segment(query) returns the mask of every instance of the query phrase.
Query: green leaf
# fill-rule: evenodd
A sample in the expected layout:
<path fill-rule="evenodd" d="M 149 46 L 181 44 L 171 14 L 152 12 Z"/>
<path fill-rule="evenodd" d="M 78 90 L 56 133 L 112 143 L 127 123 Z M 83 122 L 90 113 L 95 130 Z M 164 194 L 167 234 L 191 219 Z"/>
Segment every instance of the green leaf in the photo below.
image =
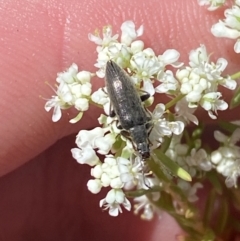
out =
<path fill-rule="evenodd" d="M 230 109 L 236 108 L 236 107 L 240 105 L 240 86 L 235 92 L 232 99 L 231 100 L 230 105 Z"/>
<path fill-rule="evenodd" d="M 205 227 L 206 227 L 210 226 L 214 208 L 214 206 L 216 198 L 216 193 L 214 189 L 213 188 L 209 194 L 207 199 L 204 211 L 203 220 L 204 225 L 205 223 Z"/>
<path fill-rule="evenodd" d="M 224 199 L 221 199 L 218 215 L 218 218 L 216 219 L 215 228 L 217 234 L 219 234 L 219 237 L 226 229 L 227 222 L 229 215 L 229 211 L 228 204 L 227 200 L 223 198 Z"/>
<path fill-rule="evenodd" d="M 219 125 L 222 129 L 227 131 L 231 134 L 238 128 L 240 127 L 240 126 L 237 125 L 229 122 L 223 121 L 219 121 Z"/>
<path fill-rule="evenodd" d="M 161 165 L 162 164 L 167 167 L 172 174 L 181 178 L 182 179 L 186 181 L 192 181 L 192 179 L 189 173 L 182 168 L 175 162 L 162 152 L 161 150 L 157 149 L 156 149 L 152 155 L 153 159 L 158 163 Z"/>
<path fill-rule="evenodd" d="M 222 195 L 223 192 L 221 183 L 216 172 L 212 171 L 208 172 L 206 172 L 206 176 L 207 178 L 211 183 L 213 187 L 217 194 Z"/>
<path fill-rule="evenodd" d="M 159 197 L 158 201 L 154 202 L 156 206 L 161 207 L 159 208 L 163 209 L 171 214 L 176 213 L 175 210 L 175 209 L 173 205 L 173 201 L 171 195 L 165 192 L 162 192 L 160 198 Z"/>
<path fill-rule="evenodd" d="M 233 188 L 229 189 L 229 190 L 231 197 L 231 203 L 233 204 L 234 208 L 238 210 L 239 212 L 240 210 L 240 195 L 239 188 Z"/>
<path fill-rule="evenodd" d="M 138 197 L 144 195 L 150 194 L 156 192 L 154 193 L 162 191 L 162 187 L 158 186 L 153 186 L 155 187 L 152 187 L 148 189 L 138 189 L 135 191 L 125 191 L 126 196 L 130 198 Z"/>
<path fill-rule="evenodd" d="M 231 222 L 232 220 L 232 226 L 234 227 L 235 231 L 240 232 L 240 221 L 238 219 L 232 218 Z"/>
<path fill-rule="evenodd" d="M 164 139 L 162 143 L 160 148 L 163 153 L 165 153 L 169 147 L 171 142 L 171 140 L 172 138 L 165 136 L 164 136 L 163 140 Z"/>
<path fill-rule="evenodd" d="M 151 158 L 147 160 L 148 165 L 151 171 L 156 175 L 159 180 L 163 181 L 168 183 L 169 182 L 169 178 L 165 175 L 162 168 L 161 169 L 161 165 L 159 168 L 159 164 L 155 162 L 152 158 Z"/>

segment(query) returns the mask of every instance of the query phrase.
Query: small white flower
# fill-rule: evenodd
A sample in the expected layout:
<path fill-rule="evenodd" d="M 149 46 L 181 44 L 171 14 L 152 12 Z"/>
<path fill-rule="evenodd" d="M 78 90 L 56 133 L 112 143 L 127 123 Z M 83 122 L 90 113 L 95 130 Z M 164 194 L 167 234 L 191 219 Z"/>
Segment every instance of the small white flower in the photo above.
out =
<path fill-rule="evenodd" d="M 57 74 L 57 75 L 56 81 L 59 83 L 63 82 L 67 84 L 71 84 L 75 82 L 75 80 L 77 77 L 78 70 L 78 66 L 74 63 L 65 71 Z"/>
<path fill-rule="evenodd" d="M 196 150 L 194 147 L 191 151 L 191 156 L 186 157 L 186 162 L 190 167 L 193 166 L 199 168 L 201 170 L 206 171 L 210 171 L 212 168 L 212 166 L 209 158 L 205 150 L 201 148 L 202 149 Z"/>
<path fill-rule="evenodd" d="M 131 210 L 131 204 L 127 198 L 126 199 L 125 195 L 122 190 L 118 189 L 111 189 L 108 193 L 106 197 L 100 201 L 99 205 L 104 208 L 104 210 L 110 209 L 109 210 L 109 215 L 112 216 L 118 216 L 119 213 L 122 213 L 122 209 L 121 206 L 122 204 L 124 208 L 129 211 Z"/>
<path fill-rule="evenodd" d="M 213 112 L 217 114 L 217 110 L 226 110 L 228 108 L 228 104 L 224 101 L 218 99 L 223 95 L 219 92 L 211 92 L 213 93 L 208 93 L 203 96 L 200 103 L 203 108 L 208 111 L 209 116 L 213 119 L 214 119 L 218 118 L 213 114 Z"/>
<path fill-rule="evenodd" d="M 199 188 L 203 188 L 203 185 L 200 183 L 198 182 L 194 183 L 191 187 L 191 184 L 190 183 L 185 181 L 181 179 L 178 180 L 178 185 L 186 194 L 189 202 L 195 202 L 199 199 L 197 195 L 196 196 L 197 191 Z"/>
<path fill-rule="evenodd" d="M 143 33 L 143 25 L 140 26 L 138 30 L 135 30 L 135 24 L 131 21 L 127 21 L 123 23 L 121 27 L 122 34 L 121 37 L 121 43 L 123 43 L 127 45 L 128 47 L 132 42 L 132 41 L 136 39 L 137 37 L 142 35 Z"/>
<path fill-rule="evenodd" d="M 176 91 L 178 89 L 179 85 L 178 81 L 175 78 L 172 71 L 168 70 L 166 71 L 158 72 L 160 73 L 157 78 L 162 84 L 158 85 L 155 89 L 157 93 L 166 93 L 170 91 Z"/>
<path fill-rule="evenodd" d="M 88 110 L 89 107 L 89 103 L 87 99 L 85 98 L 78 98 L 75 102 L 75 108 L 80 111 L 84 111 Z"/>
<path fill-rule="evenodd" d="M 179 119 L 185 123 L 189 123 L 189 121 L 193 122 L 196 126 L 199 123 L 197 117 L 194 115 L 192 114 L 196 111 L 195 110 L 194 108 L 190 108 L 189 109 L 188 104 L 185 98 L 184 98 L 177 102 L 177 104 L 175 106 L 175 111 Z"/>
<path fill-rule="evenodd" d="M 88 181 L 87 185 L 88 189 L 91 193 L 96 194 L 100 192 L 102 187 L 100 180 L 96 179 L 92 180 L 94 179 L 92 179 Z"/>
<path fill-rule="evenodd" d="M 87 71 L 82 71 L 78 72 L 76 76 L 77 78 L 80 82 L 81 83 L 83 84 L 90 83 L 92 77 L 94 76 L 91 72 Z"/>
<path fill-rule="evenodd" d="M 132 57 L 130 60 L 131 68 L 134 73 L 132 78 L 136 78 L 138 80 L 143 80 L 145 81 L 150 79 L 151 78 L 160 71 L 161 67 L 160 63 L 153 50 L 149 48 L 147 48 L 140 52 L 138 52 L 132 56 Z"/>
<path fill-rule="evenodd" d="M 141 211 L 141 218 L 144 220 L 152 220 L 154 216 L 155 212 L 156 213 L 160 214 L 161 213 L 149 200 L 146 195 L 144 195 L 134 198 L 134 214 L 138 215 Z M 150 186 L 159 185 L 159 182 L 155 179 L 149 178 L 147 178 L 146 183 L 150 184 Z M 153 201 L 158 201 L 156 200 L 160 199 L 160 193 L 158 192 L 152 192 L 151 195 Z M 142 188 L 147 189 L 146 185 L 140 188 Z M 157 183 L 155 182 L 157 181 Z"/>
<path fill-rule="evenodd" d="M 88 146 L 89 146 L 93 149 L 98 149 L 98 151 L 97 151 L 99 154 L 106 155 L 111 149 L 115 141 L 115 135 L 111 133 L 105 134 L 108 130 L 109 129 L 103 129 L 99 127 L 97 127 L 89 131 L 85 130 L 81 130 L 78 134 L 76 139 L 76 143 L 78 147 L 83 149 L 84 148 Z"/>
<path fill-rule="evenodd" d="M 112 146 L 115 142 L 115 135 L 111 133 L 106 134 L 105 136 L 101 137 L 95 139 L 94 144 L 95 148 L 99 148 L 98 153 L 103 155 L 107 154 L 111 150 Z"/>
<path fill-rule="evenodd" d="M 100 105 L 103 105 L 104 110 L 107 115 L 111 114 L 109 113 L 110 107 L 110 100 L 107 94 L 106 87 L 104 88 L 100 88 L 91 95 L 91 97 L 92 101 Z"/>
<path fill-rule="evenodd" d="M 224 5 L 224 2 L 225 4 L 226 0 L 198 0 L 198 4 L 201 6 L 207 5 L 211 5 L 207 8 L 209 11 L 213 11 Z"/>
<path fill-rule="evenodd" d="M 113 42 L 116 42 L 117 37 L 118 39 L 118 34 L 112 36 L 112 27 L 108 25 L 108 26 L 103 27 L 102 34 L 103 34 L 103 38 L 102 39 L 99 35 L 99 33 L 97 30 L 96 32 L 93 36 L 93 34 L 89 34 L 88 36 L 89 40 L 100 46 L 105 47 L 109 45 Z"/>
<path fill-rule="evenodd" d="M 232 39 L 237 39 L 236 43 L 234 47 L 235 52 L 239 53 L 239 47 L 240 27 L 239 14 L 240 16 L 240 7 L 238 1 L 235 1 L 235 3 L 232 7 L 231 9 L 226 9 L 224 13 L 224 14 L 226 18 L 223 20 L 219 20 L 219 22 L 212 26 L 211 30 L 212 34 L 216 37 L 224 37 Z"/>
<path fill-rule="evenodd" d="M 227 136 L 218 131 L 215 131 L 214 135 L 216 139 L 220 142 L 224 144 L 224 146 L 219 147 L 219 148 L 211 153 L 211 160 L 212 162 L 216 167 L 217 172 L 221 173 L 223 176 L 227 177 L 225 182 L 227 187 L 236 187 L 237 185 L 237 180 L 240 175 L 240 148 L 234 144 L 239 141 L 239 139 L 240 129 L 236 129 L 230 137 Z"/>
<path fill-rule="evenodd" d="M 143 51 L 144 47 L 144 42 L 140 40 L 135 40 L 137 41 L 133 41 L 130 46 L 131 52 L 133 54 L 135 54 L 141 51 Z"/>
<path fill-rule="evenodd" d="M 99 161 L 98 165 L 97 165 L 91 169 L 91 176 L 92 176 L 97 179 L 100 179 L 103 174 L 102 163 L 100 162 Z"/>
<path fill-rule="evenodd" d="M 90 147 L 95 148 L 95 146 L 94 141 L 98 138 L 103 137 L 105 133 L 105 130 L 99 127 L 97 127 L 89 131 L 87 130 L 81 130 L 77 135 L 76 139 L 76 143 L 78 147 L 83 148 L 88 146 L 92 146 Z"/>
<path fill-rule="evenodd" d="M 137 186 L 138 183 L 140 178 L 142 178 L 142 167 L 143 165 L 137 156 L 134 160 L 130 160 L 120 157 L 117 158 L 118 168 L 120 173 L 120 177 L 122 181 L 124 184 L 124 189 L 129 190 Z"/>
<path fill-rule="evenodd" d="M 180 55 L 180 54 L 177 50 L 173 49 L 169 49 L 167 50 L 163 53 L 164 54 L 158 56 L 158 59 L 161 64 L 161 65 L 166 66 L 166 65 L 170 65 L 176 68 L 178 68 L 182 66 L 184 64 L 181 62 L 176 61 L 179 59 Z"/>
<path fill-rule="evenodd" d="M 53 122 L 57 122 L 61 117 L 62 116 L 61 109 L 66 109 L 70 107 L 71 106 L 70 104 L 73 98 L 68 85 L 63 82 L 61 82 L 56 92 L 57 95 L 56 96 L 52 96 L 52 99 L 48 100 L 45 105 L 45 109 L 48 113 L 53 107 L 53 111 L 52 120 Z"/>
<path fill-rule="evenodd" d="M 81 164 L 87 164 L 91 166 L 92 166 L 96 165 L 99 161 L 99 159 L 95 152 L 90 146 L 87 146 L 82 149 L 78 148 L 72 148 L 71 150 L 73 158 L 76 159 L 77 162 Z"/>
<path fill-rule="evenodd" d="M 173 134 L 179 135 L 183 132 L 184 128 L 184 123 L 181 121 L 173 121 L 171 122 L 166 120 L 163 116 L 165 110 L 165 106 L 162 104 L 157 104 L 152 114 L 152 120 L 154 124 L 151 132 L 149 136 L 149 139 L 152 145 L 153 150 L 154 149 L 158 147 L 162 141 L 164 136 L 170 136 Z"/>

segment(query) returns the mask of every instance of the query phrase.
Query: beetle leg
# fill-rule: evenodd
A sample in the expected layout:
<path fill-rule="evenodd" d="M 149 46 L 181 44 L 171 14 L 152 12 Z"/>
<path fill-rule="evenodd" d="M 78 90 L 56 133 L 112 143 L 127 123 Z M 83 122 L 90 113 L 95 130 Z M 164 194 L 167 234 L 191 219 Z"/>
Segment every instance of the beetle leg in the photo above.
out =
<path fill-rule="evenodd" d="M 116 114 L 114 110 L 109 110 L 109 114 L 110 112 L 109 116 L 111 117 L 115 117 L 116 115 Z M 110 108 L 111 109 L 111 105 Z"/>
<path fill-rule="evenodd" d="M 133 147 L 136 152 L 137 152 L 136 146 L 135 145 L 131 138 L 130 133 L 128 131 L 124 130 L 122 130 L 121 133 L 122 137 L 123 136 L 131 142 Z"/>
<path fill-rule="evenodd" d="M 141 101 L 143 102 L 149 98 L 150 96 L 150 94 L 146 92 L 144 95 L 140 96 Z"/>

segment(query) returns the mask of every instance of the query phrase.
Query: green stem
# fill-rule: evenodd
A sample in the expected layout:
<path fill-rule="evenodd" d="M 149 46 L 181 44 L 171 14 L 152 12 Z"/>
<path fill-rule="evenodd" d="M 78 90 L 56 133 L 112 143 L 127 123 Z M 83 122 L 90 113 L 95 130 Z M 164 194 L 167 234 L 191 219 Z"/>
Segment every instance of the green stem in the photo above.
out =
<path fill-rule="evenodd" d="M 237 79 L 240 78 L 240 72 L 238 72 L 232 75 L 229 76 L 233 79 Z"/>
<path fill-rule="evenodd" d="M 186 96 L 182 94 L 179 95 L 175 98 L 173 99 L 165 105 L 166 110 L 167 110 L 173 106 L 180 100 Z"/>

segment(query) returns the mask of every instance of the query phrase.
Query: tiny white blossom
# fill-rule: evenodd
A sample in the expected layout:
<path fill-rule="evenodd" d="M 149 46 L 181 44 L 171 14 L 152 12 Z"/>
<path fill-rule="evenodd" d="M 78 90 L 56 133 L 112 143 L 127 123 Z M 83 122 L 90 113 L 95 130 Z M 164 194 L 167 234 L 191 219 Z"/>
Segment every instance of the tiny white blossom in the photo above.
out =
<path fill-rule="evenodd" d="M 76 76 L 79 81 L 83 84 L 88 83 L 90 82 L 92 77 L 93 77 L 93 74 L 88 71 L 81 71 L 79 72 L 78 72 Z"/>
<path fill-rule="evenodd" d="M 76 143 L 79 148 L 84 148 L 88 146 L 89 146 L 94 149 L 98 149 L 97 153 L 105 155 L 106 154 L 111 150 L 112 146 L 115 141 L 115 135 L 111 133 L 104 134 L 109 130 L 98 127 L 95 128 L 89 131 L 85 130 L 81 130 L 78 134 L 76 139 Z"/>
<path fill-rule="evenodd" d="M 237 39 L 236 43 L 234 47 L 235 52 L 239 53 L 239 47 L 240 27 L 239 14 L 240 16 L 240 5 L 238 1 L 235 1 L 235 3 L 232 7 L 231 9 L 226 9 L 224 13 L 225 17 L 225 19 L 223 20 L 219 20 L 219 22 L 212 26 L 211 30 L 212 34 L 216 37 L 224 37 L 232 39 Z"/>
<path fill-rule="evenodd" d="M 152 114 L 152 120 L 154 124 L 152 130 L 150 134 L 149 139 L 152 144 L 152 147 L 153 149 L 159 146 L 162 141 L 164 136 L 170 136 L 173 134 L 179 135 L 183 132 L 184 128 L 184 123 L 181 121 L 173 121 L 171 122 L 166 120 L 163 116 L 165 110 L 165 106 L 162 104 L 157 104 Z"/>
<path fill-rule="evenodd" d="M 88 181 L 87 185 L 88 189 L 91 193 L 96 194 L 100 192 L 102 187 L 100 180 L 96 179 L 92 180 L 94 179 L 92 179 Z"/>
<path fill-rule="evenodd" d="M 226 0 L 198 0 L 198 4 L 201 6 L 207 5 L 211 5 L 207 8 L 209 11 L 213 11 L 224 5 L 224 2 L 225 4 Z"/>
<path fill-rule="evenodd" d="M 161 210 L 160 211 L 154 206 L 152 202 L 151 203 L 146 195 L 143 195 L 135 198 L 134 199 L 134 212 L 136 215 L 140 213 L 141 213 L 141 218 L 144 220 L 152 220 L 154 216 L 154 214 L 159 214 L 160 216 Z M 161 185 L 157 179 L 155 178 L 148 178 L 144 181 L 151 187 L 152 186 Z M 159 198 L 160 200 L 161 194 L 158 192 L 152 192 L 151 194 L 151 198 L 153 201 L 157 201 Z M 149 188 L 144 185 L 140 188 L 147 189 Z"/>
<path fill-rule="evenodd" d="M 212 169 L 212 165 L 210 161 L 210 159 L 205 150 L 201 148 L 202 149 L 196 150 L 194 147 L 191 151 L 191 155 L 186 157 L 186 162 L 190 167 L 193 166 L 194 166 L 200 169 L 201 170 L 206 171 L 210 171 Z"/>
<path fill-rule="evenodd" d="M 219 147 L 219 148 L 211 153 L 211 160 L 212 162 L 216 167 L 217 172 L 221 173 L 223 176 L 227 177 L 225 182 L 227 187 L 236 187 L 237 185 L 237 180 L 240 175 L 240 147 L 236 146 L 235 144 L 239 141 L 240 129 L 236 129 L 230 137 L 227 136 L 218 131 L 215 132 L 214 135 L 217 140 L 224 144 L 224 146 Z"/>
<path fill-rule="evenodd" d="M 112 27 L 108 25 L 108 26 L 103 27 L 102 33 L 103 35 L 103 37 L 101 38 L 98 31 L 95 32 L 95 34 L 89 34 L 88 36 L 89 40 L 100 46 L 105 47 L 109 45 L 113 42 L 116 42 L 117 37 L 118 39 L 118 34 L 116 34 L 112 36 Z"/>
<path fill-rule="evenodd" d="M 178 186 L 183 190 L 187 197 L 189 202 L 196 202 L 199 198 L 196 193 L 199 188 L 203 188 L 203 185 L 201 183 L 197 182 L 192 185 L 188 182 L 185 181 L 181 179 L 179 179 L 178 182 Z"/>
<path fill-rule="evenodd" d="M 78 148 L 72 148 L 71 150 L 73 158 L 76 159 L 77 162 L 81 164 L 87 164 L 91 166 L 92 166 L 96 165 L 99 161 L 99 159 L 94 150 L 89 146 L 86 147 L 82 149 Z"/>
<path fill-rule="evenodd" d="M 140 40 L 135 40 L 137 41 L 133 41 L 130 46 L 130 47 L 132 54 L 135 54 L 141 51 L 143 51 L 144 47 L 144 42 Z"/>
<path fill-rule="evenodd" d="M 142 35 L 143 33 L 143 25 L 140 26 L 138 30 L 135 30 L 135 24 L 131 21 L 127 21 L 123 23 L 121 27 L 122 34 L 121 37 L 121 43 L 123 43 L 127 45 L 128 47 L 132 42 L 132 41 L 136 39 L 137 37 Z"/>
<path fill-rule="evenodd" d="M 152 220 L 154 216 L 154 211 L 155 213 L 156 209 L 153 204 L 150 203 L 146 195 L 141 196 L 133 199 L 136 204 L 134 204 L 134 212 L 136 215 L 140 213 L 140 211 L 142 211 L 141 218 L 144 220 Z"/>
<path fill-rule="evenodd" d="M 91 176 L 92 176 L 97 179 L 100 179 L 103 173 L 102 164 L 103 163 L 99 162 L 98 165 L 94 166 L 91 170 Z"/>
<path fill-rule="evenodd" d="M 75 101 L 75 105 L 74 105 L 76 109 L 80 111 L 84 111 L 88 110 L 89 106 L 89 101 L 85 98 L 79 98 Z"/>
<path fill-rule="evenodd" d="M 172 71 L 168 70 L 166 71 L 160 71 L 157 77 L 157 80 L 162 83 L 156 87 L 155 90 L 158 93 L 166 93 L 170 91 L 176 91 L 178 89 L 179 85 L 179 84 L 175 77 L 174 76 Z"/>
<path fill-rule="evenodd" d="M 224 101 L 218 99 L 222 96 L 220 92 L 211 92 L 213 93 L 208 93 L 203 96 L 200 103 L 203 108 L 208 111 L 209 116 L 213 119 L 214 119 L 218 118 L 213 114 L 213 112 L 217 114 L 217 110 L 226 110 L 228 108 L 228 104 Z"/>
<path fill-rule="evenodd" d="M 72 95 L 70 91 L 69 86 L 63 82 L 61 82 L 56 92 L 57 95 L 56 96 L 52 96 L 52 99 L 48 100 L 45 105 L 45 109 L 48 113 L 53 107 L 53 111 L 52 120 L 53 122 L 57 122 L 61 117 L 62 116 L 61 109 L 66 109 L 70 107 L 70 104 L 72 100 Z"/>
<path fill-rule="evenodd" d="M 194 115 L 192 114 L 194 113 L 196 109 L 194 108 L 190 108 L 189 109 L 188 104 L 185 98 L 184 98 L 177 102 L 177 104 L 175 106 L 175 111 L 177 115 L 177 119 L 178 119 L 188 124 L 189 122 L 190 121 L 194 123 L 196 126 L 199 123 L 197 117 Z"/>
<path fill-rule="evenodd" d="M 170 65 L 176 68 L 178 68 L 182 66 L 183 64 L 182 62 L 178 62 L 179 56 L 180 58 L 180 54 L 177 50 L 173 49 L 167 49 L 162 55 L 158 55 L 158 59 L 159 61 L 163 66 Z"/>
<path fill-rule="evenodd" d="M 97 127 L 89 131 L 87 130 L 81 130 L 77 135 L 76 139 L 76 143 L 78 147 L 83 148 L 89 146 L 95 148 L 95 144 L 94 141 L 98 138 L 103 137 L 105 133 L 105 130 L 103 128 Z"/>
<path fill-rule="evenodd" d="M 63 82 L 67 84 L 71 84 L 75 82 L 75 79 L 77 75 L 78 71 L 78 67 L 74 62 L 66 71 L 58 73 L 57 76 L 56 81 L 59 83 Z"/>
<path fill-rule="evenodd" d="M 147 48 L 140 52 L 138 52 L 132 56 L 132 57 L 130 60 L 131 68 L 134 73 L 132 78 L 136 78 L 138 80 L 143 80 L 145 81 L 150 79 L 151 78 L 160 71 L 161 67 L 161 65 L 153 50 L 149 48 Z"/>
<path fill-rule="evenodd" d="M 112 189 L 107 193 L 107 195 L 104 199 L 100 200 L 100 204 L 99 202 L 100 207 L 103 207 L 105 211 L 106 210 L 109 209 L 109 215 L 112 216 L 118 216 L 119 213 L 123 213 L 122 212 L 121 204 L 126 210 L 130 211 L 131 207 L 131 203 L 129 201 L 125 196 L 125 195 L 122 190 Z"/>
<path fill-rule="evenodd" d="M 110 106 L 110 100 L 107 93 L 106 88 L 106 87 L 104 88 L 100 88 L 91 95 L 91 97 L 92 101 L 100 105 L 104 105 L 103 106 L 105 113 L 109 115 L 110 113 L 109 114 Z"/>
<path fill-rule="evenodd" d="M 129 190 L 137 186 L 138 183 L 140 178 L 142 178 L 142 164 L 138 157 L 136 157 L 134 161 L 132 160 L 130 160 L 120 157 L 117 158 L 118 168 L 120 173 L 120 177 L 122 181 L 124 184 L 124 189 Z"/>

